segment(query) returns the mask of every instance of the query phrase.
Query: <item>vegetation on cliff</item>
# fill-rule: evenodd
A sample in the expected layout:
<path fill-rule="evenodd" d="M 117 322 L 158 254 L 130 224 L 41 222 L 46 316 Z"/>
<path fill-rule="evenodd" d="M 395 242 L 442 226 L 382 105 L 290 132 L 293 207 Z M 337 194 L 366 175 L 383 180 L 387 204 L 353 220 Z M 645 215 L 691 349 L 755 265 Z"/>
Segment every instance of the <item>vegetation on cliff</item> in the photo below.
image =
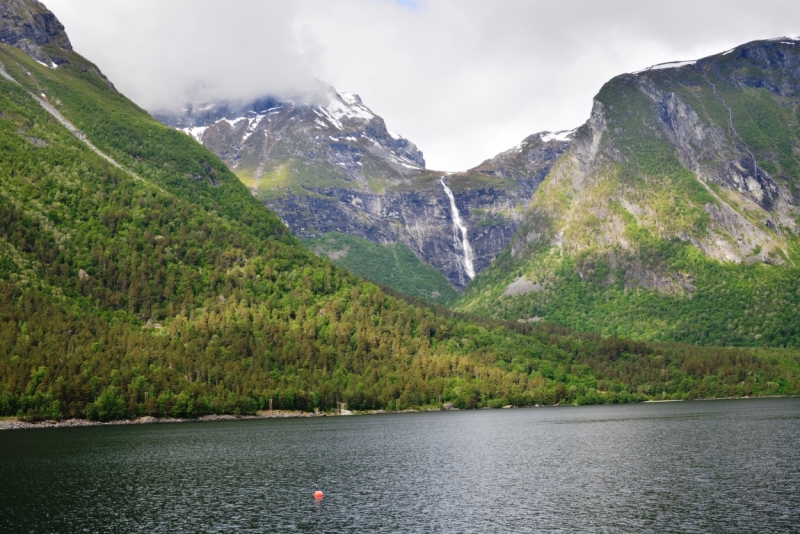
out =
<path fill-rule="evenodd" d="M 442 274 L 429 265 L 422 263 L 408 247 L 401 242 L 382 245 L 378 245 L 359 237 L 337 232 L 333 232 L 319 238 L 300 240 L 306 246 L 320 256 L 327 256 L 339 266 L 348 270 L 352 273 L 364 277 L 391 288 L 403 294 L 422 299 L 428 302 L 444 306 L 454 303 L 459 296 Z"/>
<path fill-rule="evenodd" d="M 454 309 L 509 320 L 549 320 L 578 330 L 650 340 L 667 340 L 716 345 L 800 347 L 800 254 L 798 192 L 800 185 L 800 125 L 795 95 L 800 87 L 794 42 L 758 41 L 698 62 L 619 76 L 605 85 L 598 94 L 591 120 L 577 132 L 573 145 L 559 161 L 534 195 L 532 205 L 512 243 L 493 265 L 476 277 Z M 514 281 L 526 291 L 509 291 Z"/>

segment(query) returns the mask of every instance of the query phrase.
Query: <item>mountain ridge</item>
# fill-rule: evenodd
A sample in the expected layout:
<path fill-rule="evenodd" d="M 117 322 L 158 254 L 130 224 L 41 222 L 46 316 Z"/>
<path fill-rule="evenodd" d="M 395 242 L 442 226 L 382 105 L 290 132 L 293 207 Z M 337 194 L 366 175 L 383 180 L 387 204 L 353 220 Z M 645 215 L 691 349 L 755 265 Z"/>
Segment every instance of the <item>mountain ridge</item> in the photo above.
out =
<path fill-rule="evenodd" d="M 795 304 L 793 274 L 798 262 L 798 150 L 800 146 L 796 100 L 800 86 L 800 64 L 793 39 L 756 41 L 692 62 L 678 62 L 615 77 L 598 92 L 589 121 L 577 130 L 571 147 L 554 166 L 536 193 L 520 229 L 495 265 L 469 287 L 456 309 L 522 320 L 555 320 L 576 328 L 659 339 L 699 340 L 704 327 L 720 342 L 754 344 L 765 337 L 760 331 L 769 323 L 769 341 L 778 344 L 788 339 L 797 344 L 797 329 L 790 324 Z M 732 276 L 747 278 L 760 291 L 789 293 L 765 308 L 765 313 L 779 317 L 773 328 L 773 320 L 754 322 L 751 308 L 737 297 L 754 294 L 755 288 L 736 288 Z M 690 304 L 695 294 L 721 304 L 713 314 L 734 332 L 726 333 L 706 320 L 697 321 L 702 304 Z M 638 320 L 633 317 L 634 309 L 646 310 Z"/>
<path fill-rule="evenodd" d="M 47 65 L 58 64 L 64 60 L 57 56 L 48 56 L 46 51 L 42 47 L 51 43 L 64 51 L 72 51 L 72 46 L 64 27 L 56 17 L 41 3 L 36 0 L 6 0 L 0 4 L 0 42 L 19 48 L 38 61 Z"/>

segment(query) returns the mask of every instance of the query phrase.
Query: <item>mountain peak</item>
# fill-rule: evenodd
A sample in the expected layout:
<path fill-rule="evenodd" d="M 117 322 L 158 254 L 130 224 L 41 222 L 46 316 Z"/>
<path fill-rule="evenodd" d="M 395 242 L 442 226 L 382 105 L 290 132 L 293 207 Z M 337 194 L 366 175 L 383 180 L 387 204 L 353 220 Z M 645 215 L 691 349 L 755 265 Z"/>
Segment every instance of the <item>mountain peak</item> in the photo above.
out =
<path fill-rule="evenodd" d="M 64 63 L 65 59 L 60 57 L 49 45 L 54 45 L 60 49 L 68 51 L 72 50 L 72 46 L 63 26 L 53 13 L 48 10 L 42 3 L 35 0 L 3 0 L 0 4 L 0 42 L 19 48 L 31 57 L 47 65 Z"/>
<path fill-rule="evenodd" d="M 341 93 L 334 91 L 328 93 L 326 102 L 312 107 L 320 110 L 324 115 L 328 122 L 338 130 L 344 130 L 342 122 L 347 122 L 366 123 L 378 118 L 373 112 L 362 103 L 361 99 L 358 95 L 351 93 Z"/>
<path fill-rule="evenodd" d="M 383 167 L 398 180 L 426 169 L 423 154 L 413 143 L 387 129 L 384 120 L 365 105 L 358 94 L 339 92 L 334 88 L 320 82 L 321 90 L 312 98 L 281 99 L 267 96 L 248 102 L 217 101 L 193 103 L 176 112 L 156 112 L 156 117 L 167 125 L 180 129 L 213 150 L 237 172 L 244 172 L 255 177 L 256 183 L 274 167 L 273 163 L 287 159 L 302 161 L 304 166 L 312 160 L 321 164 L 326 161 L 332 165 L 323 174 L 345 174 L 347 180 L 356 180 L 367 188 L 362 158 L 373 159 L 376 165 Z"/>
<path fill-rule="evenodd" d="M 338 92 L 338 95 L 347 103 L 353 105 L 361 105 L 363 104 L 362 100 L 358 94 L 352 93 Z"/>
<path fill-rule="evenodd" d="M 632 72 L 631 74 L 637 75 L 654 71 L 673 69 L 690 66 L 694 66 L 701 62 L 711 61 L 735 53 L 735 55 L 746 54 L 755 48 L 763 47 L 765 45 L 769 46 L 782 45 L 789 45 L 793 46 L 800 43 L 800 37 L 777 37 L 775 38 L 755 40 L 735 47 L 728 50 L 705 57 L 701 59 L 689 60 L 672 61 L 656 64 L 641 70 Z"/>

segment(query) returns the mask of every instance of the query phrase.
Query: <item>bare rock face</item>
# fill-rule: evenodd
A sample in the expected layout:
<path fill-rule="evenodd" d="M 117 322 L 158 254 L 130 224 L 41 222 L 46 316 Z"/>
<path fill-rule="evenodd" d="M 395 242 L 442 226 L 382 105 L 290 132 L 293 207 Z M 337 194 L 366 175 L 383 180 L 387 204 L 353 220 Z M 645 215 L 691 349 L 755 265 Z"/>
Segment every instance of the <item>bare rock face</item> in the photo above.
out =
<path fill-rule="evenodd" d="M 384 120 L 365 106 L 359 95 L 338 92 L 326 85 L 311 99 L 282 100 L 266 97 L 246 104 L 222 102 L 193 104 L 180 112 L 156 112 L 156 118 L 187 133 L 220 156 L 262 202 L 277 213 L 297 236 L 313 238 L 335 231 L 358 236 L 379 244 L 403 242 L 422 260 L 443 273 L 457 290 L 465 287 L 472 277 L 469 262 L 476 273 L 488 266 L 510 241 L 533 194 L 556 159 L 568 148 L 572 132 L 533 134 L 518 146 L 466 172 L 450 174 L 426 169 L 422 152 L 410 141 L 388 130 Z M 456 227 L 456 215 L 466 230 L 468 253 L 461 230 Z M 443 183 L 451 190 L 458 213 L 454 212 Z"/>
<path fill-rule="evenodd" d="M 138 418 L 133 421 L 133 424 L 154 424 L 159 422 L 158 419 L 152 416 L 143 416 Z"/>
<path fill-rule="evenodd" d="M 626 230 L 632 222 L 659 237 L 687 241 L 710 257 L 723 262 L 784 264 L 789 259 L 786 237 L 798 235 L 799 183 L 793 159 L 800 150 L 800 142 L 791 130 L 797 118 L 780 112 L 800 95 L 800 57 L 795 49 L 800 40 L 784 39 L 752 42 L 720 55 L 689 62 L 661 65 L 636 73 L 619 76 L 605 85 L 596 99 L 590 119 L 576 133 L 571 147 L 549 174 L 511 246 L 511 255 L 522 259 L 533 244 L 544 241 L 574 255 L 590 250 L 606 254 L 613 252 L 619 264 L 629 266 L 640 286 L 668 293 L 685 290 L 692 286 L 674 273 L 649 273 L 636 261 L 637 247 Z M 659 161 L 650 155 L 660 151 Z M 769 123 L 758 115 L 771 117 Z"/>
<path fill-rule="evenodd" d="M 63 50 L 72 50 L 72 46 L 63 26 L 54 15 L 41 3 L 36 0 L 4 0 L 0 5 L 0 42 L 19 48 L 35 59 L 48 65 L 61 64 L 66 60 L 50 50 L 44 48 L 47 44 L 52 44 Z"/>
<path fill-rule="evenodd" d="M 502 294 L 501 296 L 513 296 L 524 295 L 529 293 L 543 290 L 544 288 L 541 284 L 532 282 L 528 280 L 523 276 L 521 276 L 511 283 Z"/>

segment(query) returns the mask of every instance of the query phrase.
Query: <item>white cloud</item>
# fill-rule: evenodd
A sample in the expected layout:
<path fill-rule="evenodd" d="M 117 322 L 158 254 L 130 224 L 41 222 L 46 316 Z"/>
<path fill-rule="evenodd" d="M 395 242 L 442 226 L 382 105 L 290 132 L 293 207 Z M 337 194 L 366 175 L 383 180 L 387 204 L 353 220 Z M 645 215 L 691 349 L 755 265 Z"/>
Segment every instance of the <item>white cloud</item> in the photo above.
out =
<path fill-rule="evenodd" d="M 143 107 L 150 110 L 181 105 L 189 101 L 218 98 L 245 99 L 266 94 L 292 94 L 308 87 L 318 65 L 319 48 L 309 32 L 299 36 L 292 26 L 297 14 L 296 5 L 290 2 L 263 2 L 256 0 L 219 1 L 215 0 L 143 0 L 110 2 L 106 0 L 48 0 L 46 4 L 64 24 L 76 50 L 97 64 L 121 91 Z"/>
<path fill-rule="evenodd" d="M 389 127 L 414 141 L 424 152 L 430 168 L 460 171 L 514 145 L 531 132 L 572 128 L 587 119 L 592 99 L 603 83 L 618 73 L 634 71 L 660 62 L 706 56 L 758 38 L 800 34 L 800 2 L 781 0 L 638 1 L 628 0 L 587 1 L 381 0 L 307 0 L 299 2 L 232 0 L 115 1 L 99 0 L 47 0 L 47 4 L 64 23 L 76 49 L 97 63 L 120 89 L 144 107 L 207 96 L 249 97 L 260 93 L 297 91 L 314 75 L 345 91 L 358 92 L 368 106 L 385 118 Z"/>

